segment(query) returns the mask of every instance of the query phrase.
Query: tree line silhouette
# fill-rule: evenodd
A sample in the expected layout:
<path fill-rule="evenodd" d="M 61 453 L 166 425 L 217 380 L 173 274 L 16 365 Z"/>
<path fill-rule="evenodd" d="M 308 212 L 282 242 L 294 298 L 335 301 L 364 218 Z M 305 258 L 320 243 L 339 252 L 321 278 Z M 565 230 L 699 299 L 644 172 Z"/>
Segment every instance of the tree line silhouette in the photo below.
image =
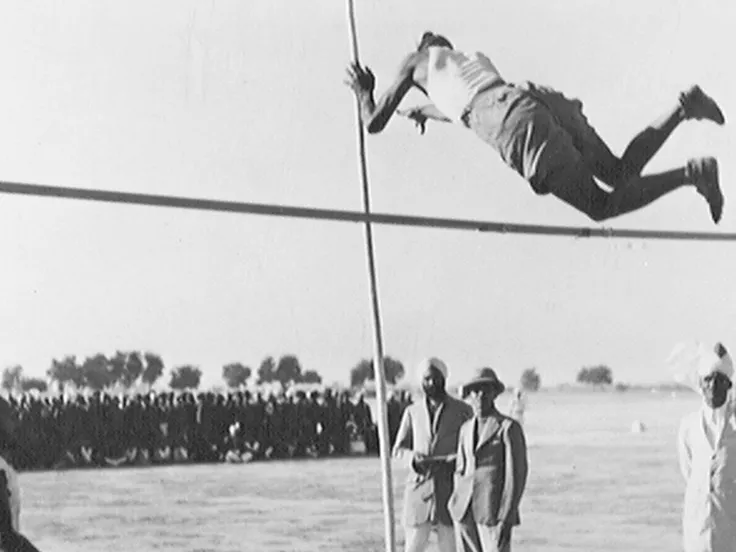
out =
<path fill-rule="evenodd" d="M 48 390 L 48 382 L 55 382 L 61 389 L 70 386 L 98 391 L 115 387 L 130 388 L 140 384 L 152 386 L 161 380 L 166 370 L 165 364 L 160 355 L 152 352 L 130 351 L 116 351 L 114 355 L 108 356 L 100 353 L 87 357 L 81 362 L 73 354 L 52 360 L 45 379 L 36 377 L 25 377 L 22 365 L 7 367 L 3 370 L 0 385 L 5 390 L 28 391 L 34 389 L 44 393 Z M 258 385 L 278 383 L 285 389 L 295 384 L 323 384 L 323 377 L 317 370 L 304 369 L 297 355 L 286 354 L 277 359 L 272 356 L 266 356 L 255 371 L 249 366 L 240 362 L 232 362 L 221 367 L 221 378 L 228 389 L 240 389 L 253 382 Z M 191 390 L 200 388 L 203 371 L 197 366 L 185 363 L 169 370 L 168 387 L 174 390 Z M 610 367 L 601 364 L 582 368 L 577 372 L 576 383 L 598 386 L 613 384 L 613 373 Z M 349 377 L 350 387 L 356 388 L 375 380 L 374 359 L 362 359 L 350 369 Z M 387 355 L 384 359 L 384 373 L 388 384 L 395 385 L 404 378 L 406 371 L 402 362 Z M 524 391 L 537 392 L 543 383 L 537 368 L 528 368 L 522 372 L 519 385 Z"/>
<path fill-rule="evenodd" d="M 29 391 L 34 389 L 42 392 L 47 392 L 50 381 L 62 388 L 71 387 L 99 391 L 116 387 L 130 388 L 140 384 L 152 386 L 161 380 L 167 368 L 161 356 L 152 352 L 130 351 L 117 351 L 110 356 L 100 353 L 85 358 L 81 361 L 74 355 L 68 355 L 58 359 L 54 358 L 46 373 L 47 379 L 35 377 L 25 377 L 23 367 L 19 365 L 7 367 L 2 372 L 1 385 L 4 390 Z M 277 359 L 270 355 L 263 359 L 255 373 L 251 367 L 241 362 L 233 362 L 222 366 L 221 377 L 228 389 L 238 389 L 253 383 L 260 385 L 278 382 L 284 389 L 296 384 L 323 384 L 323 377 L 315 370 L 305 369 L 295 354 L 286 354 Z M 168 387 L 174 390 L 190 390 L 199 388 L 202 380 L 202 370 L 196 365 L 184 364 L 170 368 Z M 350 371 L 350 387 L 359 387 L 376 378 L 372 359 L 361 359 Z M 388 384 L 397 384 L 405 374 L 405 368 L 399 360 L 386 356 L 384 360 L 384 371 Z"/>

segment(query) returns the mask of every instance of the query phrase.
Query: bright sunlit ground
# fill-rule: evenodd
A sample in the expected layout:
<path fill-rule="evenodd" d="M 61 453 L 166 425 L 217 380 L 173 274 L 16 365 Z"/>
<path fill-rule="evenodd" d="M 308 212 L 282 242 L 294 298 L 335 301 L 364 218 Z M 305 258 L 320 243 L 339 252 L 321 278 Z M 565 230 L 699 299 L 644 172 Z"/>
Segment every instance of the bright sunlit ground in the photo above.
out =
<path fill-rule="evenodd" d="M 379 463 L 378 459 L 347 459 L 220 465 L 24 474 L 22 478 L 24 505 L 22 523 L 25 533 L 45 551 L 136 551 L 161 550 L 231 552 L 242 551 L 276 552 L 383 551 L 383 531 Z M 531 396 L 527 418 L 531 473 L 522 509 L 522 525 L 513 537 L 516 551 L 672 551 L 680 548 L 680 512 L 683 487 L 676 464 L 675 437 L 679 418 L 699 404 L 695 394 L 604 393 L 568 394 L 548 392 Z M 401 491 L 405 469 L 397 463 L 394 473 L 397 519 L 401 511 Z M 632 421 L 641 420 L 648 428 L 644 434 L 631 433 Z M 397 524 L 397 538 L 403 544 L 403 530 Z"/>

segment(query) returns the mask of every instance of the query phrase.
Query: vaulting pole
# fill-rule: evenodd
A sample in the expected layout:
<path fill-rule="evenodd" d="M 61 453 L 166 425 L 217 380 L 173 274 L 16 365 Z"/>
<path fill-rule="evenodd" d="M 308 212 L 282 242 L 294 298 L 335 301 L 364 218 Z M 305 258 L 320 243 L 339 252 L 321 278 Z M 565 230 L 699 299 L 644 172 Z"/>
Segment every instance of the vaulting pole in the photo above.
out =
<path fill-rule="evenodd" d="M 379 441 L 382 476 L 382 487 L 385 539 L 385 552 L 395 552 L 395 535 L 393 489 L 391 472 L 390 447 L 387 414 L 387 403 L 382 332 L 374 254 L 371 222 L 367 220 L 364 225 L 364 230 L 373 324 L 374 358 L 374 367 L 376 387 Z M 366 215 L 370 214 L 370 199 L 365 148 L 365 133 L 362 120 L 360 100 L 356 93 L 355 105 L 357 132 L 357 146 L 359 161 L 359 171 L 362 184 L 363 209 Z M 354 62 L 359 63 L 358 43 L 353 0 L 347 0 L 347 7 L 352 56 Z"/>

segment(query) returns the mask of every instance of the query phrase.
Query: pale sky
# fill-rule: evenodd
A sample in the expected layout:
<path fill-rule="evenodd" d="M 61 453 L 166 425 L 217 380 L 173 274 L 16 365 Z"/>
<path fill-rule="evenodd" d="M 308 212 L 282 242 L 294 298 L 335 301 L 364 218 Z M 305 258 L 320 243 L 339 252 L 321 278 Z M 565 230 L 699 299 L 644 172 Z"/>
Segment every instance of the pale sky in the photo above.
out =
<path fill-rule="evenodd" d="M 32 183 L 360 210 L 353 96 L 342 83 L 350 49 L 343 1 L 226 0 L 21 1 L 0 4 L 0 179 Z M 0 200 L 0 366 L 22 364 L 27 375 L 43 375 L 53 358 L 133 349 L 159 352 L 168 367 L 188 363 L 202 367 L 205 385 L 220 383 L 221 365 L 237 360 L 256 368 L 263 356 L 293 353 L 328 381 L 345 380 L 354 362 L 373 353 L 362 225 L 296 220 L 3 196 Z M 610 364 L 618 381 L 649 382 L 668 378 L 662 363 L 676 342 L 685 339 L 721 340 L 736 348 L 736 244 L 574 239 L 376 227 L 375 240 L 386 352 L 412 368 L 423 356 L 439 356 L 449 364 L 452 381 L 460 381 L 479 365 L 491 365 L 511 384 L 524 368 L 536 366 L 546 383 L 570 382 L 581 365 Z M 553 86 L 584 102 L 586 116 L 618 154 L 635 134 L 672 105 L 680 91 L 697 82 L 719 101 L 730 125 L 689 122 L 679 128 L 647 170 L 670 169 L 699 154 L 718 156 L 727 200 L 723 223 L 714 228 L 705 201 L 691 189 L 680 190 L 643 211 L 608 222 L 613 227 L 735 232 L 736 79 L 727 52 L 733 52 L 736 5 L 732 0 L 518 1 L 513 2 L 412 0 L 357 0 L 357 14 L 362 60 L 374 70 L 381 93 L 404 55 L 427 28 L 448 35 L 460 49 L 486 52 L 508 81 L 530 80 Z M 370 184 L 375 211 L 546 224 L 593 226 L 584 216 L 551 197 L 538 197 L 491 149 L 464 128 L 437 124 L 420 137 L 408 121 L 396 118 L 382 135 L 368 137 Z M 423 100 L 412 94 L 406 106 Z"/>

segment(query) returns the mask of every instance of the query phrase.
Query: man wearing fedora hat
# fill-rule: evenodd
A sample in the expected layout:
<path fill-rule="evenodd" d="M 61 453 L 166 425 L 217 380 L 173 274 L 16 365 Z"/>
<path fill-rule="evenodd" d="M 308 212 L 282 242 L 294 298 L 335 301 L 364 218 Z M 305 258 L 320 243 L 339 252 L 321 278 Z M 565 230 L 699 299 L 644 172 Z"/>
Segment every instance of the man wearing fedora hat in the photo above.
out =
<path fill-rule="evenodd" d="M 17 426 L 13 409 L 5 399 L 0 397 L 0 552 L 39 552 L 37 548 L 25 537 L 19 532 L 20 502 L 20 488 L 17 473 L 11 464 L 13 457 L 27 454 L 15 437 Z"/>
<path fill-rule="evenodd" d="M 474 378 L 463 386 L 463 396 L 467 397 L 474 410 L 474 417 L 463 425 L 460 432 L 457 456 L 454 490 L 449 503 L 449 510 L 457 525 L 458 545 L 465 552 L 510 552 L 512 528 L 520 523 L 519 504 L 525 489 L 528 471 L 526 442 L 522 428 L 518 422 L 500 413 L 495 406 L 495 399 L 506 389 L 493 369 L 485 367 L 478 370 Z"/>
<path fill-rule="evenodd" d="M 678 442 L 679 463 L 686 486 L 682 521 L 684 552 L 723 552 L 736 550 L 736 419 L 733 408 L 728 401 L 734 370 L 733 363 L 725 347 L 719 342 L 712 351 L 706 351 L 701 357 L 697 371 L 700 392 L 703 398 L 703 403 L 701 408 L 683 418 L 679 429 Z"/>
<path fill-rule="evenodd" d="M 439 358 L 428 358 L 419 363 L 417 373 L 425 398 L 412 404 L 404 410 L 393 451 L 395 455 L 406 454 L 411 456 L 411 466 L 405 486 L 404 503 L 405 552 L 421 552 L 427 549 L 432 529 L 436 530 L 440 552 L 456 552 L 456 539 L 452 520 L 447 508 L 447 503 L 452 492 L 454 464 L 460 428 L 472 415 L 471 408 L 465 403 L 448 395 L 446 391 L 447 367 Z"/>

